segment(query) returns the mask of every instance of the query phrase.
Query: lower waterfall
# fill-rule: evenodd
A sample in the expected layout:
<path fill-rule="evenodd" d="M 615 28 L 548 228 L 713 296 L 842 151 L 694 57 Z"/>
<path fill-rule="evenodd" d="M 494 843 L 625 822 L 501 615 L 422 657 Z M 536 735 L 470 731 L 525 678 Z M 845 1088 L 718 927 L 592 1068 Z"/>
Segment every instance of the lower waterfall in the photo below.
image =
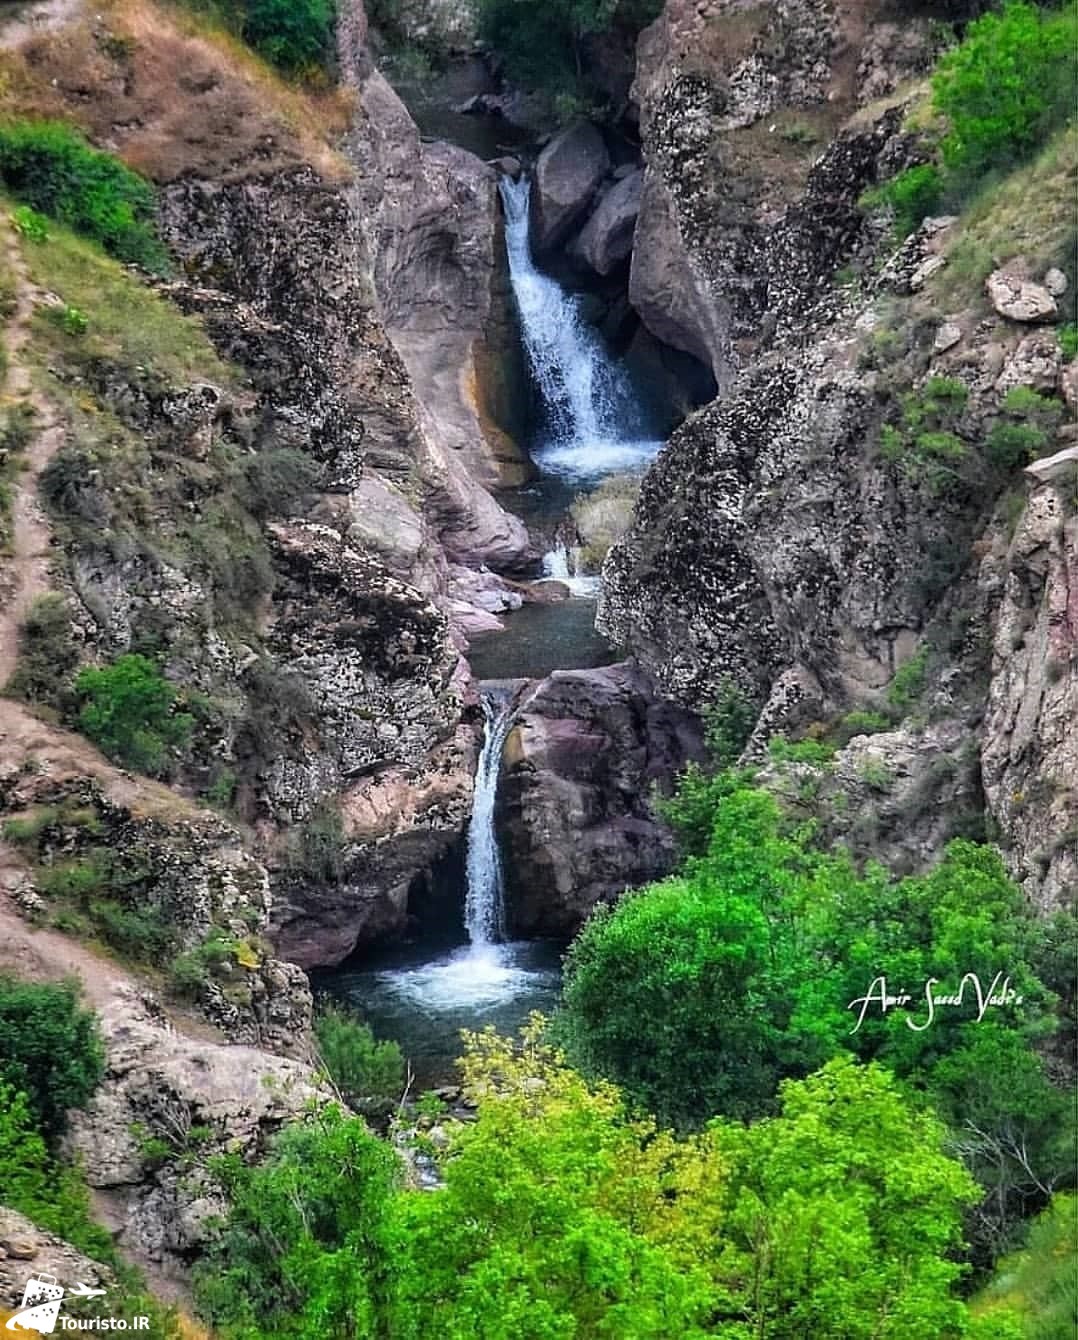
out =
<path fill-rule="evenodd" d="M 477 766 L 472 812 L 467 835 L 465 926 L 473 949 L 482 950 L 505 940 L 504 881 L 495 826 L 495 808 L 502 753 L 513 718 L 511 698 L 499 703 L 493 696 L 484 696 L 482 700 L 485 722 L 483 743 Z"/>

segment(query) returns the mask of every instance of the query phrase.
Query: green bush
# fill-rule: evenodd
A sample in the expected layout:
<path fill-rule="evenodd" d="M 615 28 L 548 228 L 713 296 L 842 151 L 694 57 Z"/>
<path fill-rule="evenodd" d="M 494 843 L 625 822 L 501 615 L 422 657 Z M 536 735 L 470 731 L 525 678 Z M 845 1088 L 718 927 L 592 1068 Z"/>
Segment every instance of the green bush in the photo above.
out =
<path fill-rule="evenodd" d="M 1004 399 L 1001 418 L 989 432 L 986 442 L 986 455 L 997 469 L 1007 471 L 1028 463 L 1046 452 L 1064 411 L 1060 403 L 1027 387 L 1015 387 L 1008 392 Z"/>
<path fill-rule="evenodd" d="M 368 1025 L 337 1005 L 326 1005 L 315 1019 L 315 1034 L 321 1059 L 329 1076 L 349 1105 L 360 1111 L 398 1102 L 404 1089 L 404 1063 L 400 1047 L 395 1041 L 377 1041 Z"/>
<path fill-rule="evenodd" d="M 902 237 L 908 236 L 919 226 L 923 219 L 939 210 L 943 197 L 943 180 L 939 171 L 934 165 L 925 164 L 909 168 L 888 182 L 864 194 L 859 202 L 863 208 L 874 208 L 880 205 L 889 206 L 893 212 L 895 230 Z"/>
<path fill-rule="evenodd" d="M 148 658 L 128 653 L 106 667 L 82 669 L 75 682 L 75 691 L 82 704 L 77 717 L 80 730 L 109 756 L 123 765 L 159 776 L 167 769 L 170 751 L 185 746 L 193 726 L 191 714 L 175 711 L 178 693 Z"/>
<path fill-rule="evenodd" d="M 834 732 L 835 743 L 840 747 L 844 747 L 856 736 L 880 733 L 891 729 L 893 723 L 891 718 L 879 712 L 858 709 L 847 713 L 838 724 Z"/>
<path fill-rule="evenodd" d="M 318 465 L 308 454 L 289 448 L 277 448 L 260 451 L 244 459 L 239 475 L 237 494 L 241 503 L 253 516 L 263 518 L 269 516 L 286 514 L 299 508 L 304 500 L 315 488 L 319 477 Z"/>
<path fill-rule="evenodd" d="M 751 701 L 731 676 L 723 676 L 719 682 L 714 701 L 704 713 L 705 740 L 715 767 L 721 769 L 734 764 L 750 738 L 758 713 Z"/>
<path fill-rule="evenodd" d="M 26 1095 L 0 1077 L 0 1183 L 4 1205 L 24 1215 L 40 1227 L 57 1235 L 92 1257 L 108 1259 L 114 1255 L 110 1233 L 91 1220 L 89 1192 L 84 1182 L 73 1169 L 57 1162 L 51 1155 L 37 1125 L 33 1108 Z"/>
<path fill-rule="evenodd" d="M 19 206 L 12 213 L 11 220 L 16 230 L 22 238 L 35 244 L 43 244 L 49 240 L 48 220 L 42 215 L 28 206 Z"/>
<path fill-rule="evenodd" d="M 335 7 L 334 0 L 245 0 L 244 38 L 271 62 L 288 73 L 304 73 L 323 65 L 331 58 L 334 33 Z"/>
<path fill-rule="evenodd" d="M 0 178 L 11 192 L 42 212 L 94 240 L 119 259 L 159 271 L 166 267 L 166 255 L 154 228 L 155 197 L 151 184 L 110 154 L 94 150 L 78 132 L 63 122 L 24 121 L 0 125 Z"/>
<path fill-rule="evenodd" d="M 58 710 L 65 704 L 72 677 L 78 665 L 78 653 L 73 636 L 70 611 L 65 599 L 58 594 L 50 593 L 34 599 L 20 629 L 19 656 L 15 672 L 6 688 L 9 693 L 24 701 Z"/>
<path fill-rule="evenodd" d="M 1068 361 L 1075 359 L 1078 355 L 1078 324 L 1071 322 L 1059 327 L 1057 332 L 1059 344 L 1064 357 Z"/>
<path fill-rule="evenodd" d="M 926 685 L 928 662 L 928 648 L 922 646 L 901 665 L 895 673 L 887 690 L 887 700 L 889 705 L 898 712 L 906 712 L 917 702 L 923 693 Z"/>
<path fill-rule="evenodd" d="M 932 375 L 920 389 L 903 394 L 899 400 L 900 418 L 897 424 L 884 424 L 880 434 L 880 452 L 884 459 L 897 465 L 912 482 L 926 484 L 932 493 L 939 493 L 957 482 L 964 481 L 971 472 L 967 467 L 971 456 L 970 448 L 956 431 L 968 400 L 968 388 L 958 380 Z"/>
<path fill-rule="evenodd" d="M 507 71 L 512 81 L 555 95 L 569 96 L 577 100 L 588 90 L 585 75 L 585 46 L 588 39 L 619 26 L 636 31 L 657 16 L 662 7 L 658 0 L 570 0 L 551 0 L 539 6 L 532 0 L 476 0 L 481 36 L 504 58 Z"/>
<path fill-rule="evenodd" d="M 794 763 L 820 767 L 829 764 L 833 759 L 836 750 L 834 744 L 809 738 L 791 742 L 785 735 L 779 734 L 769 739 L 768 748 L 770 757 L 779 763 Z"/>
<path fill-rule="evenodd" d="M 1072 2 L 1055 11 L 1018 0 L 1008 0 L 1001 12 L 988 13 L 968 26 L 962 43 L 943 54 L 933 80 L 934 108 L 948 119 L 949 129 L 940 146 L 947 173 L 964 185 L 1028 159 L 1074 111 L 1078 64 L 1078 12 Z"/>
<path fill-rule="evenodd" d="M 104 1073 L 104 1053 L 94 1015 L 80 1005 L 76 989 L 68 984 L 30 984 L 0 975 L 0 1080 L 25 1095 L 36 1124 L 51 1144 L 64 1133 L 67 1110 L 86 1106 Z"/>

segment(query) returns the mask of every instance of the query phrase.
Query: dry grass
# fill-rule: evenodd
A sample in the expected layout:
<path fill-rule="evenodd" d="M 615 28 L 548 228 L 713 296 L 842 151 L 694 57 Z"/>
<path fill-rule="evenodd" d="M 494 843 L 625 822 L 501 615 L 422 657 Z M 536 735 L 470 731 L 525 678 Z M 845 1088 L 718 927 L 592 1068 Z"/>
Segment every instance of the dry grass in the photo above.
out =
<path fill-rule="evenodd" d="M 349 94 L 338 90 L 313 95 L 286 82 L 234 37 L 190 16 L 140 0 L 106 0 L 82 20 L 47 35 L 32 37 L 17 50 L 0 53 L 0 111 L 9 115 L 59 116 L 77 123 L 94 142 L 113 151 L 151 179 L 163 184 L 189 173 L 211 178 L 231 178 L 307 163 L 331 181 L 345 179 L 351 170 L 330 144 L 348 126 Z"/>
<path fill-rule="evenodd" d="M 591 492 L 580 496 L 572 503 L 571 514 L 581 541 L 581 557 L 586 571 L 598 571 L 609 550 L 627 531 L 632 521 L 633 511 L 640 487 L 640 477 L 628 474 L 609 476 Z"/>

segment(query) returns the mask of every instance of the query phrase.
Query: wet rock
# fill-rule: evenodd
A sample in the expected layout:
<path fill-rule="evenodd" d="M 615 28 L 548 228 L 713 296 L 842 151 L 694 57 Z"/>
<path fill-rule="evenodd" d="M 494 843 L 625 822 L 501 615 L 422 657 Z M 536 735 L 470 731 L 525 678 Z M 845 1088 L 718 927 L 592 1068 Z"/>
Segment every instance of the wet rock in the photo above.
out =
<path fill-rule="evenodd" d="M 531 201 L 533 214 L 532 245 L 537 254 L 548 252 L 563 243 L 587 213 L 598 188 L 609 170 L 609 158 L 601 133 L 590 122 L 580 122 L 557 135 L 543 150 L 536 163 Z"/>
<path fill-rule="evenodd" d="M 1016 274 L 998 270 L 991 273 L 985 283 L 985 288 L 992 305 L 998 314 L 1010 320 L 1025 323 L 1053 322 L 1058 316 L 1058 308 L 1054 297 L 1048 289 Z"/>
<path fill-rule="evenodd" d="M 574 932 L 596 904 L 616 898 L 622 891 L 667 874 L 677 859 L 673 836 L 658 817 L 652 801 L 653 786 L 666 791 L 687 760 L 702 758 L 700 722 L 693 716 L 657 698 L 651 681 L 630 663 L 588 671 L 557 672 L 522 694 L 521 706 L 506 743 L 498 801 L 498 825 L 506 857 L 507 907 L 514 936 L 566 936 Z"/>
<path fill-rule="evenodd" d="M 633 248 L 633 235 L 640 206 L 643 184 L 643 171 L 638 169 L 617 182 L 603 197 L 582 231 L 570 246 L 570 255 L 604 277 L 611 272 L 618 263 L 628 257 Z"/>

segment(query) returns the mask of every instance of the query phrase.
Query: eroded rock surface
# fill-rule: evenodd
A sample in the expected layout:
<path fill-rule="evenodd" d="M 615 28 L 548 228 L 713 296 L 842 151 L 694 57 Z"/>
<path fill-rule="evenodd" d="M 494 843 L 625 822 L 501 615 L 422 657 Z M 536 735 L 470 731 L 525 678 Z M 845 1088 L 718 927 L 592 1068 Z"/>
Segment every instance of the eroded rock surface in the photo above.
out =
<path fill-rule="evenodd" d="M 498 791 L 498 823 L 504 848 L 509 918 L 513 935 L 566 937 L 573 934 L 597 903 L 613 900 L 625 890 L 668 874 L 678 859 L 673 836 L 654 810 L 653 791 L 668 792 L 678 772 L 691 760 L 703 757 L 699 720 L 657 697 L 650 680 L 629 662 L 596 670 L 558 672 L 522 692 L 516 719 L 505 746 L 503 774 Z"/>

